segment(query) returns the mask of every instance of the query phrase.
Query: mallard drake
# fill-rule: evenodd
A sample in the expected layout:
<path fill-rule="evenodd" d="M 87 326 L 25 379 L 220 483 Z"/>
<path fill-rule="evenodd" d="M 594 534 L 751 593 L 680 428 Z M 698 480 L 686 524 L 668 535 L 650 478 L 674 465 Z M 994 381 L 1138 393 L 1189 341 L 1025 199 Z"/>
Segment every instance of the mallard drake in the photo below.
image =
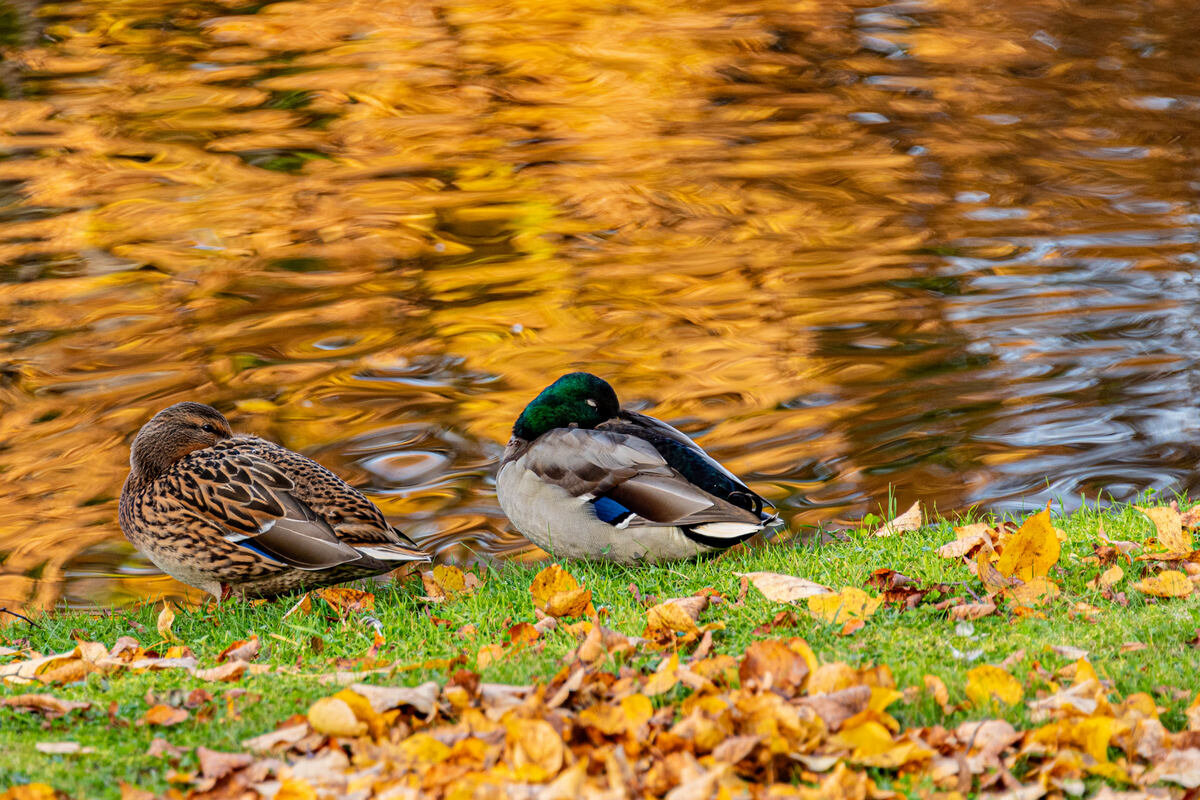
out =
<path fill-rule="evenodd" d="M 497 487 L 501 507 L 518 530 L 534 543 L 557 556 L 610 560 L 630 564 L 681 559 L 732 546 L 781 521 L 764 510 L 770 505 L 680 431 L 652 417 L 621 409 L 614 389 L 602 379 L 586 372 L 565 374 L 541 392 L 523 411 L 515 423 L 499 469 Z"/>
<path fill-rule="evenodd" d="M 248 597 L 265 597 L 382 574 L 404 562 L 429 560 L 429 556 L 386 521 L 381 511 L 360 492 L 311 459 L 256 436 L 233 434 L 225 417 L 207 405 L 186 401 L 162 410 L 140 429 L 131 447 L 131 471 L 123 487 L 119 505 L 119 523 L 127 538 L 159 568 L 181 581 L 223 599 L 232 593 Z"/>

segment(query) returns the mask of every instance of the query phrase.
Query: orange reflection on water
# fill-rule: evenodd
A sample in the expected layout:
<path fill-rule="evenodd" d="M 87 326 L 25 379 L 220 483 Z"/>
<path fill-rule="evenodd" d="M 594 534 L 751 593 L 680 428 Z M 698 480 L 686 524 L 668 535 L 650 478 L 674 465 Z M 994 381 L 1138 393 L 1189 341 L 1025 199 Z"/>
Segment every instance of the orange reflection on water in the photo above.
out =
<path fill-rule="evenodd" d="M 214 403 L 246 429 L 312 455 L 368 491 L 403 529 L 447 558 L 467 560 L 528 551 L 500 517 L 491 482 L 495 459 L 521 406 L 556 374 L 582 367 L 609 377 L 626 401 L 679 424 L 779 505 L 796 531 L 877 511 L 890 492 L 948 509 L 1188 484 L 1195 459 L 1194 326 L 1199 64 L 1188 33 L 1193 12 L 1183 3 L 1157 1 L 1136 9 L 1041 3 L 663 2 L 608 4 L 514 0 L 399 4 L 330 0 L 277 3 L 88 0 L 42 7 L 20 33 L 0 102 L 0 442 L 0 606 L 106 603 L 179 590 L 128 549 L 114 521 L 130 436 L 154 410 L 184 398 Z"/>

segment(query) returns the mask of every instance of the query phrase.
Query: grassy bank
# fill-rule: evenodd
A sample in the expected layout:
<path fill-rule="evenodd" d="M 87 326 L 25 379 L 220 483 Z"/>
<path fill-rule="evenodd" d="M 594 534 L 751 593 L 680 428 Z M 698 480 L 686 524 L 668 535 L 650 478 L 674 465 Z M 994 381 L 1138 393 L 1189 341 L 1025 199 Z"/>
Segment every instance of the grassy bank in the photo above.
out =
<path fill-rule="evenodd" d="M 1066 534 L 1052 577 L 1062 594 L 1024 613 L 1008 602 L 990 616 L 963 622 L 951 621 L 944 598 L 974 602 L 987 592 L 962 559 L 943 558 L 936 550 L 956 537 L 952 524 L 940 523 L 890 538 L 876 538 L 868 531 L 848 532 L 846 540 L 815 548 L 786 544 L 740 550 L 699 562 L 640 568 L 574 562 L 564 565 L 590 591 L 602 625 L 631 636 L 644 633 L 648 607 L 658 601 L 711 590 L 723 597 L 702 612 L 697 623 L 724 623 L 713 635 L 713 652 L 738 656 L 757 638 L 803 636 L 821 662 L 890 666 L 899 690 L 916 686 L 888 710 L 904 728 L 954 724 L 980 715 L 969 707 L 947 715 L 923 685 L 925 675 L 938 676 L 948 685 L 951 705 L 962 704 L 969 670 L 981 664 L 1001 664 L 1024 685 L 1027 700 L 1079 655 L 1065 646 L 1085 650 L 1094 669 L 1121 696 L 1144 691 L 1163 709 L 1161 720 L 1170 731 L 1186 728 L 1185 710 L 1197 692 L 1200 651 L 1189 645 L 1200 626 L 1199 597 L 1159 598 L 1132 588 L 1139 579 L 1162 569 L 1162 563 L 1122 558 L 1124 577 L 1107 591 L 1087 585 L 1105 568 L 1093 562 L 1101 527 L 1109 539 L 1142 543 L 1156 536 L 1154 523 L 1130 506 L 1099 512 L 1083 510 L 1054 521 Z M 201 667 L 210 667 L 230 644 L 257 636 L 261 646 L 253 661 L 260 673 L 225 682 L 204 681 L 183 670 L 94 672 L 66 685 L 11 685 L 0 690 L 0 699 L 34 691 L 93 705 L 56 719 L 0 706 L 0 787 L 42 780 L 73 797 L 119 797 L 119 780 L 158 793 L 196 769 L 195 745 L 229 751 L 338 689 L 328 682 L 337 671 L 389 670 L 361 680 L 390 685 L 443 684 L 456 669 L 477 669 L 484 682 L 518 684 L 550 680 L 580 641 L 563 620 L 523 648 L 508 643 L 514 623 L 538 621 L 528 587 L 542 565 L 501 564 L 479 572 L 484 583 L 473 594 L 440 604 L 429 603 L 419 579 L 374 588 L 374 616 L 382 625 L 385 643 L 375 644 L 375 626 L 360 613 L 339 611 L 321 601 L 284 619 L 296 598 L 257 605 L 231 602 L 215 610 L 178 610 L 166 642 L 156 626 L 161 606 L 153 603 L 99 615 L 56 612 L 0 629 L 0 644 L 21 652 L 0 656 L 0 668 L 39 653 L 70 651 L 78 641 L 99 641 L 109 648 L 123 635 L 162 655 L 172 644 L 188 647 Z M 844 624 L 815 619 L 801 602 L 794 607 L 769 600 L 753 586 L 742 597 L 739 573 L 772 572 L 803 577 L 834 588 L 863 587 L 878 569 L 893 569 L 924 585 L 945 584 L 913 608 L 880 607 L 860 629 L 844 636 Z M 169 726 L 146 723 L 145 714 L 154 705 L 182 706 L 188 718 Z M 653 667 L 665 656 L 648 648 L 623 655 L 606 667 Z M 1020 728 L 1031 725 L 1026 702 L 993 710 Z M 85 752 L 57 755 L 37 751 L 38 742 L 77 742 Z M 159 737 L 184 751 L 176 755 L 150 755 L 152 741 Z M 759 626 L 778 620 L 770 632 Z"/>

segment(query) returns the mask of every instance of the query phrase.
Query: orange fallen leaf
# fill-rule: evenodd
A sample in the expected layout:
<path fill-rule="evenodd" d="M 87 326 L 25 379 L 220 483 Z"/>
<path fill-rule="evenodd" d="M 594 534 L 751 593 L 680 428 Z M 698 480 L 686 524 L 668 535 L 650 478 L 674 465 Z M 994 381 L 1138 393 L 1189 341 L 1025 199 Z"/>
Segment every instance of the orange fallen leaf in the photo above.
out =
<path fill-rule="evenodd" d="M 221 663 L 227 660 L 231 660 L 249 662 L 255 658 L 260 648 L 259 637 L 253 633 L 249 639 L 236 641 L 224 649 L 217 657 L 217 662 Z"/>
<path fill-rule="evenodd" d="M 479 577 L 471 572 L 464 572 L 456 566 L 439 564 L 431 570 L 420 573 L 428 601 L 443 603 L 474 594 L 483 584 Z"/>
<path fill-rule="evenodd" d="M 374 611 L 375 596 L 371 593 L 344 587 L 331 587 L 321 589 L 311 593 L 315 597 L 324 601 L 340 613 L 344 612 L 357 613 Z"/>
<path fill-rule="evenodd" d="M 164 601 L 163 606 L 157 618 L 156 623 L 157 632 L 161 638 L 167 641 L 175 642 L 179 641 L 178 637 L 173 633 L 172 628 L 176 616 L 170 601 Z"/>
<path fill-rule="evenodd" d="M 1124 578 L 1124 570 L 1118 565 L 1114 564 L 1087 584 L 1091 588 L 1098 590 L 1102 590 L 1110 588 Z"/>
<path fill-rule="evenodd" d="M 163 704 L 159 704 L 148 709 L 139 722 L 140 725 L 171 726 L 181 723 L 188 719 L 189 714 L 187 710 Z"/>
<path fill-rule="evenodd" d="M 739 665 L 738 672 L 741 682 L 757 685 L 764 688 L 777 688 L 784 691 L 794 692 L 802 688 L 810 673 L 810 665 L 800 652 L 779 639 L 767 639 L 753 642 L 747 647 Z"/>

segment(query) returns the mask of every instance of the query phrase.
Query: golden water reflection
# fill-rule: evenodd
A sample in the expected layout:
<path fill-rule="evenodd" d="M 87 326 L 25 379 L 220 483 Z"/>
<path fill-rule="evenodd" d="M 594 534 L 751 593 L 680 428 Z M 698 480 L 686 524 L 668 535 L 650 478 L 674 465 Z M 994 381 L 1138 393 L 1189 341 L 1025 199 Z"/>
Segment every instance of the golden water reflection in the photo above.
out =
<path fill-rule="evenodd" d="M 790 0 L 579 2 L 575 0 L 464 0 L 460 2 L 82 0 L 17 9 L 0 80 L 0 270 L 0 605 L 104 604 L 177 590 L 127 547 L 114 521 L 130 436 L 154 410 L 183 398 L 207 401 L 230 413 L 235 425 L 311 454 L 368 491 L 401 527 L 445 557 L 466 561 L 522 551 L 495 503 L 491 473 L 513 418 L 537 389 L 561 372 L 584 367 L 614 381 L 624 400 L 680 424 L 780 506 L 794 529 L 856 518 L 888 501 L 920 498 L 944 511 L 980 504 L 1004 507 L 1194 483 L 1197 193 L 1200 189 L 1200 59 L 1192 43 L 1197 14 L 1188 3 L 1015 2 Z"/>

